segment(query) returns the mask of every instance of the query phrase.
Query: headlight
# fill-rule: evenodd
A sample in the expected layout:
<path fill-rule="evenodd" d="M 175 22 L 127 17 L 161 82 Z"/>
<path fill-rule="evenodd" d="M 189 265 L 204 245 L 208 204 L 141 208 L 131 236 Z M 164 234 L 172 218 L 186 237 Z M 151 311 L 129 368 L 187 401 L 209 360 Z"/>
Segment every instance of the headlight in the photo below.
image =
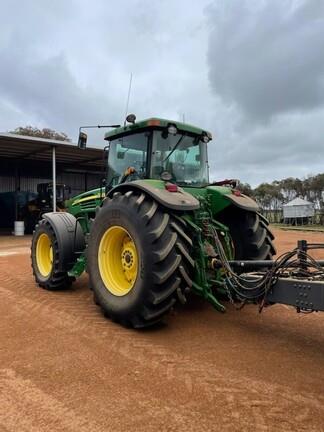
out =
<path fill-rule="evenodd" d="M 174 125 L 169 125 L 167 131 L 168 129 L 168 134 L 175 135 L 176 135 L 178 131 L 176 126 Z"/>

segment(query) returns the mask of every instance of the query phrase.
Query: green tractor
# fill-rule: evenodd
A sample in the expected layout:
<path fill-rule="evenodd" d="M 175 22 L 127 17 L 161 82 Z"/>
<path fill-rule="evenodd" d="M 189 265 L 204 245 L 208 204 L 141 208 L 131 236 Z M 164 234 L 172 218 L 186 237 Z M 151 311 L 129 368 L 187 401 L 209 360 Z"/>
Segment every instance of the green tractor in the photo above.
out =
<path fill-rule="evenodd" d="M 89 274 L 89 282 L 95 301 L 102 309 L 105 315 L 125 326 L 143 328 L 159 322 L 177 302 L 185 303 L 191 291 L 209 301 L 218 311 L 224 311 L 226 299 L 240 305 L 249 302 L 257 303 L 260 307 L 277 302 L 292 304 L 300 310 L 309 310 L 308 305 L 298 305 L 293 294 L 285 301 L 287 280 L 282 263 L 271 260 L 274 254 L 273 237 L 266 219 L 259 213 L 257 204 L 238 190 L 235 181 L 231 180 L 210 184 L 208 170 L 207 144 L 212 138 L 208 131 L 183 123 L 157 118 L 152 118 L 135 123 L 135 116 L 128 116 L 130 123 L 107 132 L 104 139 L 109 143 L 106 181 L 102 187 L 77 196 L 67 201 L 67 211 L 46 213 L 35 229 L 32 242 L 32 266 L 37 285 L 49 290 L 58 290 L 67 287 L 85 271 Z M 84 148 L 87 136 L 81 131 L 79 141 Z M 278 284 L 279 276 L 286 284 Z M 275 284 L 280 288 L 274 291 Z"/>
<path fill-rule="evenodd" d="M 53 185 L 49 182 L 37 184 L 37 195 L 27 202 L 23 207 L 20 212 L 25 225 L 25 233 L 32 234 L 37 223 L 41 218 L 44 213 L 46 213 L 52 209 L 53 191 Z M 65 202 L 70 196 L 71 192 L 71 188 L 67 185 L 58 183 L 56 186 L 56 199 L 57 211 L 64 211 Z"/>

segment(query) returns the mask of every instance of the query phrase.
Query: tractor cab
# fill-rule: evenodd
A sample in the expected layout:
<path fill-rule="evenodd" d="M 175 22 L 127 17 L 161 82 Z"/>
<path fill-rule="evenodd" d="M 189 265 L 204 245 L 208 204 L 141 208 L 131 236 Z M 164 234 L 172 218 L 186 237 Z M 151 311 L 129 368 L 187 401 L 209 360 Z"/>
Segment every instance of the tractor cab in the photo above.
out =
<path fill-rule="evenodd" d="M 208 171 L 207 144 L 211 139 L 211 133 L 183 123 L 160 119 L 152 118 L 143 121 L 115 129 L 105 134 L 105 138 L 109 143 L 107 186 L 108 189 L 125 182 L 142 179 L 151 179 L 171 181 L 181 186 L 195 186 L 200 187 L 208 184 Z"/>
<path fill-rule="evenodd" d="M 44 207 L 46 206 L 50 207 L 52 205 L 53 195 L 53 183 L 39 183 L 37 186 L 37 192 L 38 196 L 37 200 L 40 206 Z M 57 183 L 56 186 L 56 198 L 58 206 L 62 206 L 66 200 L 70 198 L 71 188 L 65 184 Z"/>

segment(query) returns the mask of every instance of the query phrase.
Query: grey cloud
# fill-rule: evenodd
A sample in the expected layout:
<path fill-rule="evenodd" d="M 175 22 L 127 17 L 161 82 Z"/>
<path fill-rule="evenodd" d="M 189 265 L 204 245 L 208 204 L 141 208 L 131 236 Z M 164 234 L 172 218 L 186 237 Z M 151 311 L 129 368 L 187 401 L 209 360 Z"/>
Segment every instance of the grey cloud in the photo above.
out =
<path fill-rule="evenodd" d="M 10 59 L 2 54 L 6 66 L 0 70 L 0 90 L 2 97 L 8 99 L 15 107 L 24 107 L 24 111 L 34 115 L 37 120 L 44 124 L 65 130 L 71 134 L 75 127 L 75 132 L 81 123 L 104 121 L 108 113 L 104 108 L 105 104 L 101 95 L 80 86 L 70 72 L 64 54 L 47 59 L 39 63 L 29 62 L 24 59 L 18 59 L 10 55 Z M 112 100 L 109 107 L 113 112 Z M 19 69 L 14 66 L 19 62 Z M 11 87 L 5 84 L 10 81 Z"/>
<path fill-rule="evenodd" d="M 222 133 L 214 145 L 218 151 L 212 154 L 212 175 L 217 178 L 220 172 L 224 177 L 240 177 L 242 181 L 247 181 L 255 185 L 264 181 L 270 181 L 290 176 L 303 177 L 313 173 L 323 172 L 324 152 L 324 124 L 322 120 L 324 116 L 324 109 L 320 109 L 307 114 L 293 114 L 282 116 L 274 120 L 269 124 L 256 126 L 241 133 L 239 129 L 228 137 Z"/>
<path fill-rule="evenodd" d="M 105 3 L 99 0 L 94 9 L 88 1 L 79 2 L 76 8 L 67 5 L 65 14 L 61 1 L 48 11 L 43 2 L 34 0 L 32 9 L 27 9 L 15 16 L 10 25 L 0 28 L 0 40 L 7 40 L 0 47 L 0 98 L 8 100 L 18 110 L 28 112 L 34 119 L 34 123 L 62 130 L 73 135 L 81 123 L 121 122 L 124 114 L 129 76 L 130 72 L 134 73 L 133 87 L 129 109 L 136 112 L 138 119 L 154 115 L 174 116 L 186 111 L 186 107 L 190 102 L 190 87 L 205 55 L 198 50 L 199 20 L 197 15 L 186 15 L 171 32 L 170 27 L 183 8 L 184 2 L 155 5 L 146 0 L 136 2 L 131 9 L 127 1 Z M 10 16 L 18 5 L 8 1 L 4 7 L 6 13 Z M 95 137 L 96 145 L 102 136 L 101 130 Z M 0 119 L 0 129 L 8 129 Z M 15 126 L 23 120 L 17 117 Z M 172 42 L 172 38 L 178 38 L 177 43 Z M 199 14 L 203 19 L 203 10 Z"/>
<path fill-rule="evenodd" d="M 210 130 L 215 138 L 210 147 L 211 178 L 238 177 L 253 184 L 289 175 L 305 175 L 323 170 L 323 80 L 324 3 L 320 1 L 299 2 L 216 0 L 209 7 L 210 0 L 195 2 L 165 0 L 157 3 L 147 0 L 113 0 L 109 2 L 97 0 L 95 6 L 90 0 L 70 1 L 34 0 L 28 3 L 15 0 L 2 0 L 1 8 L 3 19 L 0 29 L 0 130 L 3 131 L 28 124 L 56 129 L 68 133 L 75 141 L 79 125 L 86 123 L 123 122 L 130 71 L 134 74 L 129 111 L 134 111 L 139 120 L 153 115 L 178 120 L 185 114 L 186 121 Z M 103 131 L 89 133 L 90 143 L 103 147 Z"/>
<path fill-rule="evenodd" d="M 214 115 L 218 131 L 215 145 L 218 151 L 211 154 L 211 177 L 238 177 L 255 185 L 263 181 L 270 181 L 288 176 L 305 176 L 311 173 L 322 172 L 324 164 L 324 61 L 324 3 L 318 0 L 300 1 L 291 1 L 279 0 L 255 2 L 246 0 L 242 2 L 233 1 L 215 2 L 206 9 L 210 30 L 207 59 L 208 63 L 210 85 L 223 123 L 219 122 L 218 115 Z"/>
<path fill-rule="evenodd" d="M 323 35 L 324 23 L 324 9 L 323 2 L 312 0 L 305 2 L 290 2 L 282 0 L 264 2 L 240 1 L 217 2 L 207 9 L 211 30 L 208 53 L 209 75 L 213 91 L 227 103 L 237 105 L 240 110 L 254 122 L 266 121 L 273 117 L 285 112 L 302 111 L 319 107 L 324 104 L 324 39 Z"/>

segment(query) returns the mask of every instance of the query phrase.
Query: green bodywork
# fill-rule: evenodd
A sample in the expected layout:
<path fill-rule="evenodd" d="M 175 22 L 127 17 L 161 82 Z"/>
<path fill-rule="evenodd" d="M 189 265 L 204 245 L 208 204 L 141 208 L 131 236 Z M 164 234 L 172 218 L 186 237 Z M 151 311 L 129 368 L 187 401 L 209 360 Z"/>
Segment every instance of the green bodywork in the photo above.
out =
<path fill-rule="evenodd" d="M 226 197 L 231 195 L 232 191 L 230 187 L 210 186 L 203 188 L 184 188 L 185 191 L 195 196 L 200 201 L 200 208 L 182 216 L 189 226 L 194 234 L 193 242 L 195 247 L 194 249 L 195 273 L 193 279 L 192 290 L 212 304 L 218 310 L 222 312 L 225 311 L 225 307 L 218 301 L 216 292 L 220 293 L 225 293 L 225 287 L 222 276 L 221 270 L 217 271 L 209 269 L 209 258 L 206 252 L 207 245 L 203 233 L 203 222 L 207 221 L 215 227 L 223 239 L 223 243 L 229 259 L 234 259 L 232 244 L 228 228 L 217 221 L 217 214 L 232 204 Z M 84 193 L 68 201 L 68 211 L 75 216 L 80 223 L 85 234 L 89 233 L 91 226 L 91 220 L 95 215 L 96 209 L 100 207 L 106 195 L 103 189 L 96 189 L 91 191 Z M 86 259 L 83 253 L 78 259 L 69 273 L 70 276 L 77 277 L 83 273 L 86 267 Z M 153 186 L 158 189 L 165 189 L 165 182 L 154 180 L 143 180 L 142 182 Z"/>
<path fill-rule="evenodd" d="M 68 212 L 75 216 L 81 225 L 82 229 L 85 234 L 90 232 L 90 222 L 93 217 L 94 219 L 96 209 L 100 207 L 105 196 L 105 188 L 98 188 L 81 194 L 67 201 L 66 202 L 66 207 Z"/>
<path fill-rule="evenodd" d="M 93 190 L 83 193 L 71 199 L 66 202 L 67 211 L 77 218 L 85 234 L 90 231 L 91 219 L 95 217 L 96 209 L 100 207 L 106 195 L 106 192 L 104 188 L 98 188 Z M 232 195 L 232 189 L 228 187 L 216 186 L 208 186 L 204 188 L 185 187 L 183 190 L 189 193 L 198 199 L 200 202 L 207 203 L 214 218 L 217 217 L 216 215 L 230 205 L 231 205 L 230 201 L 225 198 Z M 154 188 L 164 190 L 166 181 L 148 179 L 141 181 L 145 184 L 148 184 L 154 187 Z"/>
<path fill-rule="evenodd" d="M 228 228 L 217 220 L 218 216 L 226 207 L 233 206 L 233 191 L 231 187 L 207 185 L 203 187 L 181 187 L 184 191 L 195 197 L 199 202 L 199 209 L 192 211 L 182 212 L 179 217 L 184 219 L 192 232 L 193 248 L 193 259 L 195 263 L 195 269 L 191 289 L 204 298 L 220 311 L 225 311 L 225 307 L 219 302 L 217 293 L 224 293 L 226 289 L 222 275 L 222 270 L 215 270 L 211 268 L 210 263 L 214 248 L 213 241 L 210 236 L 206 235 L 206 226 L 216 230 L 222 241 L 224 249 L 229 259 L 234 259 L 233 245 Z M 96 211 L 101 205 L 106 196 L 111 191 L 98 188 L 79 195 L 67 201 L 67 211 L 76 217 L 79 222 L 86 238 L 91 229 L 91 222 L 95 217 Z M 206 133 L 211 140 L 211 134 L 199 128 L 179 122 L 153 118 L 139 122 L 135 124 L 117 128 L 105 135 L 105 140 L 112 140 L 123 135 L 127 135 L 144 128 L 166 128 L 171 124 L 176 126 L 181 131 L 199 136 Z M 76 277 L 80 276 L 86 267 L 86 255 L 81 253 L 68 275 Z M 149 185 L 156 189 L 165 191 L 167 181 L 148 179 L 144 179 L 138 182 L 144 186 Z M 128 182 L 130 189 L 134 183 Z"/>

